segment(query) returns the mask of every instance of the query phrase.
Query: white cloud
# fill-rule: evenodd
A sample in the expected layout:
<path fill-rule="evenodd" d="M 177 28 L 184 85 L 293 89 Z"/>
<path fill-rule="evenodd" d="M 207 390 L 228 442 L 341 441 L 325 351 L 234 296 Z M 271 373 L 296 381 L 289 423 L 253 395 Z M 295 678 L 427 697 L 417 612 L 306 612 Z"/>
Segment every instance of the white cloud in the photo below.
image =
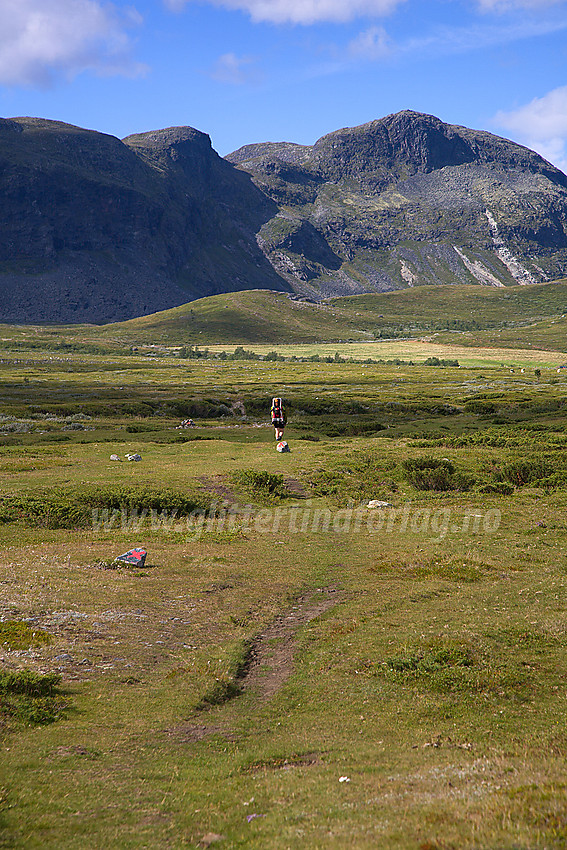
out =
<path fill-rule="evenodd" d="M 141 23 L 141 17 L 133 8 L 121 13 L 112 5 L 93 0 L 0 0 L 0 84 L 46 87 L 60 74 L 71 77 L 87 69 L 102 74 L 137 75 L 146 69 L 132 60 L 130 53 L 132 45 L 126 30 Z"/>
<path fill-rule="evenodd" d="M 560 5 L 565 0 L 478 0 L 478 5 L 482 11 L 494 11 L 498 12 L 505 11 L 509 11 L 517 9 L 541 9 L 556 5 Z"/>
<path fill-rule="evenodd" d="M 567 86 L 562 86 L 514 110 L 497 112 L 493 120 L 495 126 L 504 128 L 513 134 L 515 139 L 535 150 L 558 167 L 567 173 Z"/>
<path fill-rule="evenodd" d="M 219 82 L 235 85 L 242 85 L 257 79 L 257 75 L 254 69 L 250 67 L 254 61 L 249 57 L 239 57 L 232 53 L 227 53 L 220 56 L 211 71 L 210 76 L 215 80 Z"/>
<path fill-rule="evenodd" d="M 512 43 L 529 38 L 540 37 L 567 29 L 567 18 L 563 16 L 556 18 L 524 16 L 502 25 L 493 21 L 481 21 L 466 27 L 439 25 L 419 35 L 395 42 L 381 26 L 372 26 L 362 32 L 348 44 L 345 57 L 343 52 L 343 61 L 361 60 L 379 61 L 391 57 L 425 57 L 463 54 Z"/>
<path fill-rule="evenodd" d="M 349 43 L 348 50 L 349 54 L 355 58 L 366 59 L 372 61 L 383 59 L 391 53 L 390 39 L 385 29 L 380 26 L 372 26 L 361 33 Z"/>
<path fill-rule="evenodd" d="M 229 9 L 247 12 L 254 22 L 285 23 L 293 23 L 307 25 L 325 21 L 344 22 L 363 16 L 381 16 L 393 12 L 404 0 L 207 0 L 214 5 Z M 192 0 L 163 0 L 172 11 L 179 11 Z"/>

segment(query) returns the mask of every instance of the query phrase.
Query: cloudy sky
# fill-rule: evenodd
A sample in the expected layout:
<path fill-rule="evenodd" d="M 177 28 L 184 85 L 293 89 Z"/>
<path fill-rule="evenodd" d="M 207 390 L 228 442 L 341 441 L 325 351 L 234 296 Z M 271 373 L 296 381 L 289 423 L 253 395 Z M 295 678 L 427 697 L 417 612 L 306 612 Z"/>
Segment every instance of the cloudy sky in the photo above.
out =
<path fill-rule="evenodd" d="M 284 140 L 310 144 L 329 131 L 363 123 L 405 108 L 436 115 L 444 121 L 494 132 L 530 146 L 567 171 L 567 0 L 265 0 L 0 0 L 0 116 L 9 117 L 31 115 L 57 119 L 123 137 L 131 133 L 174 125 L 190 125 L 210 134 L 215 149 L 223 155 L 249 142 Z"/>

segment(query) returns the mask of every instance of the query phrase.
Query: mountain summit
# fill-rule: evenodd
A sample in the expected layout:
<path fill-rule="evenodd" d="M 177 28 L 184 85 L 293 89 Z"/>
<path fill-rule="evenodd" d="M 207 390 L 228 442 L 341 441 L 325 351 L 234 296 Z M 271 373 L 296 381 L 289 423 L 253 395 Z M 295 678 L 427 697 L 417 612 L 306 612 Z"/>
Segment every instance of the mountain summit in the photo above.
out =
<path fill-rule="evenodd" d="M 315 298 L 444 283 L 480 283 L 492 286 L 536 283 L 567 274 L 567 177 L 534 152 L 493 135 L 443 123 L 433 116 L 406 111 L 357 127 L 337 130 L 308 147 L 286 142 L 247 145 L 223 159 L 212 149 L 209 136 L 188 126 L 132 135 L 124 140 L 58 122 L 32 118 L 0 119 L 0 320 L 6 322 L 105 322 L 150 313 L 207 295 L 251 288 L 284 290 Z"/>
<path fill-rule="evenodd" d="M 252 175 L 257 186 L 280 207 L 277 215 L 261 227 L 259 242 L 279 273 L 297 289 L 314 296 L 390 290 L 404 286 L 444 283 L 478 283 L 495 286 L 536 283 L 564 275 L 567 268 L 567 177 L 533 151 L 490 134 L 444 123 L 432 116 L 406 111 L 361 126 L 337 131 L 322 138 L 311 147 L 279 143 L 247 145 L 226 158 Z M 334 262 L 324 261 L 325 250 L 333 256 Z"/>

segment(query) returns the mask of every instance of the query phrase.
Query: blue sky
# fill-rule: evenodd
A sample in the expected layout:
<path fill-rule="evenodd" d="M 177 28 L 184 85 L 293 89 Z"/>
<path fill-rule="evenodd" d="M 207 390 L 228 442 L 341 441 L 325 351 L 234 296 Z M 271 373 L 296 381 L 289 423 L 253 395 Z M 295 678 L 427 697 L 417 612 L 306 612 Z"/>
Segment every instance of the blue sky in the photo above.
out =
<path fill-rule="evenodd" d="M 249 142 L 284 140 L 310 144 L 329 131 L 363 123 L 406 108 L 436 115 L 444 121 L 494 132 L 530 146 L 567 171 L 567 2 L 547 0 L 259 0 L 0 0 L 0 116 L 9 117 L 32 115 L 61 120 L 122 137 L 135 132 L 176 125 L 189 125 L 208 133 L 221 156 Z"/>

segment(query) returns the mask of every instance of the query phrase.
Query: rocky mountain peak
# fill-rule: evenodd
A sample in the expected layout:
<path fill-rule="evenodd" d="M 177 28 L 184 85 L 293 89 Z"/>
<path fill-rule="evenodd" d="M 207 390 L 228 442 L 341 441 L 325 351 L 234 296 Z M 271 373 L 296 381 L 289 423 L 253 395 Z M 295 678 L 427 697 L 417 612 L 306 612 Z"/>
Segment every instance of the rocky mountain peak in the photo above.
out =
<path fill-rule="evenodd" d="M 364 177 L 369 173 L 426 173 L 439 168 L 474 161 L 475 154 L 468 143 L 458 133 L 456 129 L 432 116 L 409 111 L 405 111 L 357 127 L 340 130 L 322 137 L 313 147 L 312 159 L 319 171 L 332 176 Z"/>

